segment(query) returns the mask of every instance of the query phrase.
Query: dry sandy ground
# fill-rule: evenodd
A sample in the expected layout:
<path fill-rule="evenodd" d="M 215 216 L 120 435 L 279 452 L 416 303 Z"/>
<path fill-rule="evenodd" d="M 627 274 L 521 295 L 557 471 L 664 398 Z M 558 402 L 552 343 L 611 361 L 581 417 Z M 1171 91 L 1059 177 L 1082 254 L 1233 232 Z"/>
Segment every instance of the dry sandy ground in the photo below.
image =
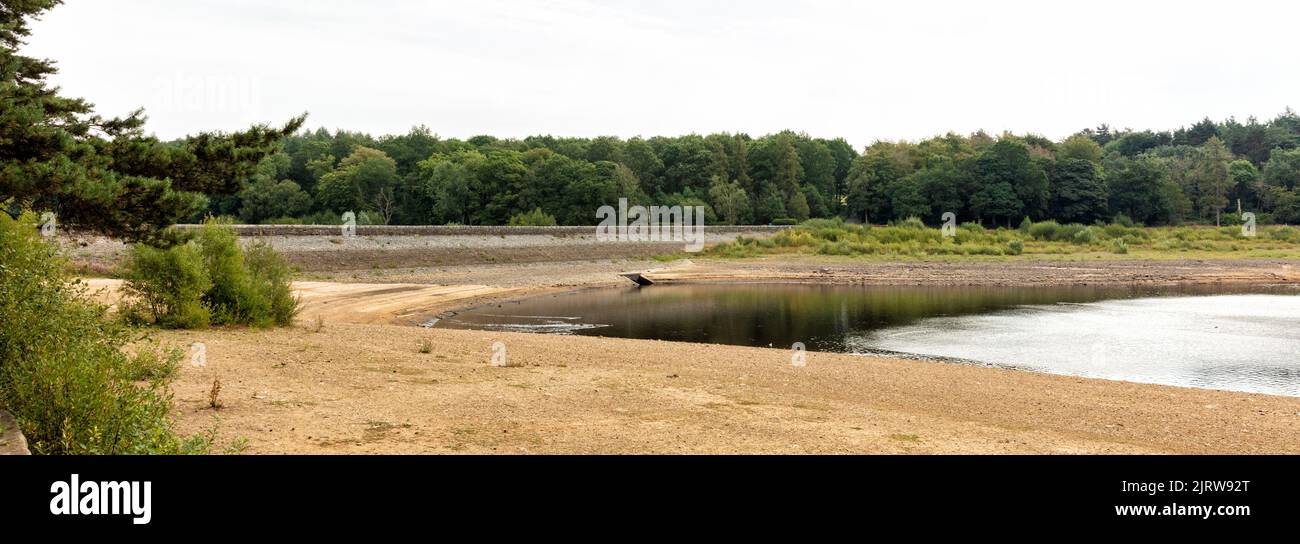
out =
<path fill-rule="evenodd" d="M 259 333 L 225 330 L 165 333 L 161 339 L 183 345 L 202 341 L 207 347 L 207 367 L 185 366 L 175 390 L 182 429 L 193 432 L 217 425 L 223 441 L 246 437 L 250 453 L 1159 453 L 1300 453 L 1300 399 L 1103 381 L 978 367 L 810 353 L 805 368 L 794 367 L 786 350 L 630 340 L 425 329 L 404 326 L 327 324 L 317 333 L 307 326 Z M 222 382 L 220 411 L 208 408 L 208 392 L 214 378 Z M 510 368 L 493 367 L 494 343 L 502 342 Z M 428 342 L 429 353 L 420 353 L 420 342 Z"/>
<path fill-rule="evenodd" d="M 410 326 L 433 312 L 546 291 L 623 282 L 616 272 L 654 270 L 648 275 L 662 281 L 780 281 L 899 284 L 986 284 L 1296 282 L 1300 275 L 1288 261 L 1155 261 L 944 263 L 869 263 L 803 258 L 692 262 L 616 261 L 463 266 L 336 274 L 333 282 L 298 282 L 305 304 L 299 327 L 268 331 L 218 329 L 158 334 L 169 345 L 206 344 L 207 367 L 185 367 L 175 388 L 180 426 L 193 433 L 216 425 L 223 443 L 244 437 L 254 453 L 1300 453 L 1300 399 L 1104 381 L 978 367 L 818 353 L 809 354 L 807 367 L 793 367 L 787 350 L 599 338 L 422 329 Z M 223 409 L 210 409 L 207 398 L 214 379 L 221 379 Z M 503 342 L 511 368 L 490 365 L 495 342 Z M 112 286 L 112 280 L 92 280 L 92 287 Z"/>

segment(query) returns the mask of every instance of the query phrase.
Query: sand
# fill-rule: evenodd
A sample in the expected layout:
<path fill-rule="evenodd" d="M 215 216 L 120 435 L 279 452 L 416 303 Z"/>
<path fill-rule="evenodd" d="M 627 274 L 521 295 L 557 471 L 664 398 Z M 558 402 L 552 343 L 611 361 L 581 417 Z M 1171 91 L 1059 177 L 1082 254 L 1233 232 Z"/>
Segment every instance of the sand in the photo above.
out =
<path fill-rule="evenodd" d="M 806 367 L 793 367 L 787 350 L 600 338 L 422 329 L 404 326 L 326 323 L 320 331 L 305 327 L 253 333 L 236 329 L 163 333 L 164 341 L 207 345 L 207 367 L 185 366 L 175 390 L 182 429 L 195 432 L 216 424 L 223 442 L 246 437 L 249 453 L 1185 453 L 1300 453 L 1300 399 L 1105 381 L 968 366 L 810 352 Z M 215 378 L 221 379 L 223 409 L 209 409 L 207 393 Z M 495 367 L 490 360 L 503 346 L 509 368 Z"/>
<path fill-rule="evenodd" d="M 207 367 L 185 366 L 175 387 L 179 427 L 190 433 L 216 427 L 220 444 L 247 443 L 246 453 L 1080 453 L 1300 453 L 1300 399 L 1068 377 L 971 366 L 821 353 L 809 353 L 806 367 L 794 367 L 788 350 L 602 338 L 423 329 L 413 326 L 433 313 L 545 292 L 626 282 L 616 272 L 645 271 L 659 281 L 774 281 L 889 284 L 1000 285 L 1131 283 L 1296 282 L 1300 277 L 1287 261 L 921 262 L 868 263 L 816 258 L 772 258 L 742 261 L 605 261 L 463 266 L 360 272 L 338 271 L 328 280 L 296 283 L 305 303 L 298 326 L 264 332 L 233 328 L 158 333 L 164 343 L 185 346 L 197 341 L 207 345 Z M 207 406 L 212 380 L 222 381 L 221 410 Z M 104 299 L 112 301 L 114 280 L 91 280 Z M 503 346 L 510 367 L 493 367 L 490 359 Z"/>

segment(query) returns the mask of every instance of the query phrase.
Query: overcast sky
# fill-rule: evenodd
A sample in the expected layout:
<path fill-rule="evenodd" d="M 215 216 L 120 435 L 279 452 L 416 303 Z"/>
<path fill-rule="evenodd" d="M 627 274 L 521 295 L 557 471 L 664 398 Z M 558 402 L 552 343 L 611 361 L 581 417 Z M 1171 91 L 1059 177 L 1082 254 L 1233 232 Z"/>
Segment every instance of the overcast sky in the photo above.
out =
<path fill-rule="evenodd" d="M 150 129 L 166 139 L 202 130 L 234 130 L 255 122 L 277 123 L 306 110 L 310 125 L 385 134 L 424 124 L 443 137 L 555 135 L 673 135 L 727 131 L 760 135 L 788 128 L 820 137 L 844 137 L 859 148 L 877 139 L 916 139 L 950 131 L 1033 132 L 1056 138 L 1105 122 L 1117 127 L 1172 129 L 1204 117 L 1271 118 L 1300 99 L 1295 23 L 1300 10 L 1294 2 L 1043 2 L 588 0 L 358 1 L 330 0 L 69 0 L 36 24 L 26 52 L 59 61 L 58 82 L 68 94 L 88 98 L 106 115 L 145 107 Z"/>

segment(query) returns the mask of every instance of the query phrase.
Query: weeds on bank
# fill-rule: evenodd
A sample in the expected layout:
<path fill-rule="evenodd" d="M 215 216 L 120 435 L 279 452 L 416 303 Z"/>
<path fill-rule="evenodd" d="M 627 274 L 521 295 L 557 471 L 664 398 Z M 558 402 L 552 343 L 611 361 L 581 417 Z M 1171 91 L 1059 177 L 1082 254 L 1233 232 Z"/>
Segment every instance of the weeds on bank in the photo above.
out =
<path fill-rule="evenodd" d="M 220 399 L 220 394 L 222 387 L 219 378 L 214 378 L 213 382 L 208 394 L 208 403 L 209 407 L 215 410 L 218 410 L 224 407 L 223 403 Z"/>
<path fill-rule="evenodd" d="M 707 255 L 726 258 L 741 258 L 778 254 L 806 254 L 854 257 L 885 256 L 889 257 L 990 258 L 1029 255 L 1043 257 L 1097 255 L 1128 255 L 1131 249 L 1145 258 L 1205 256 L 1297 256 L 1300 252 L 1300 229 L 1288 226 L 1260 227 L 1254 237 L 1245 236 L 1241 227 L 1139 227 L 1115 223 L 1094 225 L 1060 224 L 1054 221 L 1025 222 L 1017 229 L 1002 228 L 988 229 L 976 223 L 961 224 L 947 237 L 941 229 L 927 227 L 917 219 L 886 226 L 869 226 L 845 223 L 842 219 L 810 221 L 767 238 L 738 237 L 735 241 L 718 244 L 708 250 Z"/>

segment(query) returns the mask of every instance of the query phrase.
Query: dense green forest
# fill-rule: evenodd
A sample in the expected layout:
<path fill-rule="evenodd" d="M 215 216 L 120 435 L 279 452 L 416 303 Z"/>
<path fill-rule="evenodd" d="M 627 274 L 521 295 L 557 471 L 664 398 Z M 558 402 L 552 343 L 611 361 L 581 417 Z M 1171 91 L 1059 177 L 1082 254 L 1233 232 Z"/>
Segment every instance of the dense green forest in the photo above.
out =
<path fill-rule="evenodd" d="M 945 212 L 988 225 L 1018 224 L 1024 217 L 1086 223 L 1126 218 L 1141 224 L 1217 223 L 1240 209 L 1257 213 L 1264 222 L 1300 223 L 1300 205 L 1295 186 L 1300 177 L 1300 116 L 1289 109 L 1269 122 L 1203 121 L 1169 132 L 1087 129 L 1058 142 L 1034 135 L 949 134 L 918 142 L 877 142 L 859 153 L 843 139 L 820 139 L 789 131 L 757 138 L 740 133 L 623 139 L 538 136 L 518 140 L 479 136 L 466 140 L 443 139 L 421 126 L 404 135 L 376 137 L 352 132 L 307 131 L 284 138 L 282 150 L 264 159 L 239 194 L 213 197 L 205 214 L 234 216 L 247 223 L 336 223 L 342 211 L 357 211 L 363 223 L 500 225 L 539 209 L 563 225 L 593 224 L 595 209 L 626 196 L 633 204 L 706 205 L 710 223 L 751 224 L 836 216 L 879 224 L 914 216 L 934 225 Z"/>

